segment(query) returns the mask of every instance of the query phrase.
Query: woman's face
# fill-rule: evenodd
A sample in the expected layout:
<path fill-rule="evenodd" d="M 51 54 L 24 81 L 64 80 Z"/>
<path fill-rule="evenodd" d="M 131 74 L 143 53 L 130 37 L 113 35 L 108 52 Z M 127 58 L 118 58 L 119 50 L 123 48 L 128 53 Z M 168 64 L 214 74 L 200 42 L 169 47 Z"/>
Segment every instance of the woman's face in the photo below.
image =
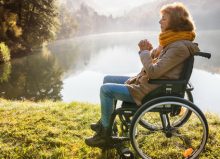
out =
<path fill-rule="evenodd" d="M 161 26 L 161 31 L 163 32 L 167 30 L 169 26 L 169 22 L 170 18 L 168 14 L 164 13 L 161 18 L 159 22 Z"/>

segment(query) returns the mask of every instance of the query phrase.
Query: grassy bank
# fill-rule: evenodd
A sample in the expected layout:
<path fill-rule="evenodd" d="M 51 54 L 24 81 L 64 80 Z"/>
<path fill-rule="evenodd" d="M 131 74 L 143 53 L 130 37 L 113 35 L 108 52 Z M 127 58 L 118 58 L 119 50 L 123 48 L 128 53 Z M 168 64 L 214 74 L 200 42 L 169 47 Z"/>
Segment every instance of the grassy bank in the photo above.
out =
<path fill-rule="evenodd" d="M 13 102 L 1 99 L 0 102 L 0 158 L 49 158 L 75 158 L 84 159 L 88 158 L 95 159 L 103 158 L 101 151 L 97 148 L 90 148 L 84 144 L 84 138 L 93 134 L 89 127 L 90 123 L 98 120 L 100 115 L 100 110 L 99 106 L 85 103 L 71 103 L 53 102 L 49 101 L 36 103 L 30 102 Z M 219 117 L 210 114 L 206 114 L 209 123 L 210 135 L 205 151 L 201 156 L 202 159 L 213 159 L 220 156 L 220 121 Z"/>

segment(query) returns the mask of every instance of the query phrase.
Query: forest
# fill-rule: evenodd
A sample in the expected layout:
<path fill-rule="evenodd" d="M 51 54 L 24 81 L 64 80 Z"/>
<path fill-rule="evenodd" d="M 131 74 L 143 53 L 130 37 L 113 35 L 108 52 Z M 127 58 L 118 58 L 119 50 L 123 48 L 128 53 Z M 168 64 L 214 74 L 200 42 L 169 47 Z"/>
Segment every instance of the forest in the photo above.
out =
<path fill-rule="evenodd" d="M 17 0 L 1 0 L 0 3 L 0 62 L 4 62 L 8 61 L 12 58 L 18 57 L 32 53 L 34 49 L 40 49 L 44 45 L 53 40 L 58 39 L 70 38 L 77 34 L 90 33 L 92 29 L 91 26 L 91 22 L 92 20 L 96 19 L 96 24 L 101 26 L 97 29 L 102 28 L 101 22 L 102 23 L 108 19 L 104 16 L 99 16 L 96 12 L 92 10 L 93 17 L 91 18 L 91 9 L 84 5 L 81 6 L 76 12 L 72 12 L 64 5 L 58 3 L 58 0 Z M 88 23 L 81 23 L 85 21 Z M 89 21 L 87 20 L 92 19 Z"/>

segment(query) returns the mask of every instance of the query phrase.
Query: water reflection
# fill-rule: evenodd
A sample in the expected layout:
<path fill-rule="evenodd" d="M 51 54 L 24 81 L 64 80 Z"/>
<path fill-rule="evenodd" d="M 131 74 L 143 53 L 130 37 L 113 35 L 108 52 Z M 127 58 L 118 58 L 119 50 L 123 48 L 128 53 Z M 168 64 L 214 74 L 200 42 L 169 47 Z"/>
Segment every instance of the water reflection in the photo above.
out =
<path fill-rule="evenodd" d="M 62 72 L 61 68 L 59 66 L 55 57 L 50 55 L 45 56 L 45 52 L 41 53 L 14 60 L 11 63 L 11 68 L 9 67 L 10 71 L 10 77 L 6 80 L 1 81 L 0 87 L 1 93 L 1 97 L 9 99 L 15 99 L 20 100 L 18 99 L 39 100 L 46 99 L 61 100 L 62 98 L 61 94 L 62 84 L 61 78 Z M 5 79 L 5 74 L 9 74 L 2 71 L 1 78 Z M 0 69 L 4 71 L 6 65 L 1 65 Z"/>
<path fill-rule="evenodd" d="M 99 87 L 101 86 L 103 77 L 107 74 L 114 75 L 133 75 L 140 71 L 141 65 L 137 51 L 138 50 L 137 43 L 140 39 L 148 38 L 156 48 L 157 44 L 157 32 L 134 32 L 130 33 L 120 33 L 96 35 L 92 35 L 73 39 L 56 41 L 48 46 L 50 51 L 45 50 L 40 53 L 11 61 L 11 67 L 3 65 L 0 66 L 0 74 L 2 69 L 7 70 L 2 72 L 6 72 L 0 84 L 1 96 L 10 99 L 24 99 L 37 100 L 46 99 L 61 100 L 69 102 L 74 101 L 79 101 L 99 103 Z M 199 57 L 195 59 L 195 68 L 200 69 L 193 72 L 192 80 L 195 86 L 195 101 L 205 109 L 207 108 L 211 111 L 216 111 L 220 112 L 217 107 L 220 101 L 216 96 L 220 81 L 219 77 L 220 76 L 212 73 L 220 73 L 220 56 L 217 52 L 220 48 L 217 42 L 220 41 L 220 31 L 208 31 L 204 32 L 199 32 L 196 40 L 200 45 L 201 50 L 213 53 L 211 60 Z M 215 85 L 208 84 L 213 82 Z M 207 72 L 201 71 L 199 70 L 204 70 Z"/>
<path fill-rule="evenodd" d="M 50 49 L 53 54 L 59 59 L 60 65 L 65 71 L 65 77 L 76 73 L 81 72 L 91 66 L 99 67 L 97 71 L 101 71 L 100 68 L 104 65 L 109 64 L 109 68 L 112 68 L 106 71 L 118 70 L 118 68 L 114 66 L 116 63 L 121 63 L 121 61 L 126 61 L 137 64 L 140 61 L 136 60 L 137 58 L 137 41 L 140 39 L 146 38 L 144 34 L 139 32 L 132 33 L 127 33 L 129 34 L 121 33 L 112 34 L 92 35 L 78 38 L 74 39 L 57 41 L 50 45 Z M 133 70 L 131 66 L 127 68 L 123 68 L 130 72 Z M 149 36 L 153 37 L 154 31 Z M 153 40 L 156 41 L 156 39 Z"/>
<path fill-rule="evenodd" d="M 131 32 L 129 33 L 117 33 L 96 35 L 92 35 L 73 39 L 57 41 L 50 45 L 50 49 L 55 56 L 59 59 L 60 64 L 65 72 L 67 76 L 75 73 L 80 72 L 93 65 L 97 65 L 96 67 L 100 65 L 105 65 L 111 63 L 110 65 L 118 63 L 121 63 L 121 61 L 126 61 L 132 64 L 126 68 L 127 72 L 133 72 L 137 70 L 133 68 L 137 65 L 140 65 L 137 55 L 137 44 L 140 39 L 148 38 L 152 43 L 155 48 L 158 44 L 157 41 L 158 32 Z M 197 33 L 196 41 L 199 45 L 201 51 L 208 52 L 212 53 L 212 57 L 209 61 L 203 58 L 197 58 L 195 63 L 195 67 L 201 69 L 211 72 L 216 73 L 220 73 L 220 54 L 218 54 L 218 50 L 220 50 L 220 47 L 218 43 L 220 40 L 220 31 L 203 31 Z M 117 69 L 116 67 L 112 67 L 111 69 L 105 70 L 104 74 L 105 73 L 111 72 Z"/>
<path fill-rule="evenodd" d="M 220 101 L 219 96 L 220 84 L 220 74 L 211 73 L 201 70 L 195 69 L 193 72 L 192 76 L 191 81 L 193 84 L 194 88 L 193 92 L 193 96 L 195 100 L 195 102 L 199 107 L 205 111 L 214 112 L 220 114 Z"/>

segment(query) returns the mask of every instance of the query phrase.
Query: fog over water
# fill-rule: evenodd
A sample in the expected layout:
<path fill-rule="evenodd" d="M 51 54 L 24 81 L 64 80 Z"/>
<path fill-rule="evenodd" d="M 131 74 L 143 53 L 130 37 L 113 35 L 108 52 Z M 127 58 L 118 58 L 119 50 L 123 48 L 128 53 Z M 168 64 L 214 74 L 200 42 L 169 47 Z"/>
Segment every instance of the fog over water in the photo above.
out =
<path fill-rule="evenodd" d="M 66 102 L 79 101 L 84 102 L 99 103 L 99 89 L 102 83 L 103 77 L 106 75 L 127 75 L 131 76 L 137 74 L 140 70 L 142 66 L 138 54 L 138 49 L 137 44 L 139 40 L 146 37 L 152 42 L 154 47 L 157 46 L 157 32 L 152 32 L 147 31 L 143 32 L 135 32 L 111 33 L 85 36 L 76 38 L 56 41 L 50 44 L 48 49 L 29 56 L 13 60 L 10 64 L 0 65 L 0 71 L 8 78 L 1 79 L 0 91 L 0 96 L 9 99 L 16 99 L 41 100 L 45 99 L 58 100 L 62 100 Z M 204 32 L 198 32 L 198 39 L 196 40 L 199 44 L 202 51 L 211 52 L 213 57 L 209 60 L 204 58 L 196 57 L 195 66 L 191 80 L 195 88 L 193 92 L 195 101 L 203 110 L 220 113 L 219 105 L 220 99 L 217 92 L 220 90 L 220 58 L 218 52 L 220 46 L 218 43 L 220 35 L 220 31 L 206 31 Z M 213 39 L 213 41 L 208 39 Z"/>

